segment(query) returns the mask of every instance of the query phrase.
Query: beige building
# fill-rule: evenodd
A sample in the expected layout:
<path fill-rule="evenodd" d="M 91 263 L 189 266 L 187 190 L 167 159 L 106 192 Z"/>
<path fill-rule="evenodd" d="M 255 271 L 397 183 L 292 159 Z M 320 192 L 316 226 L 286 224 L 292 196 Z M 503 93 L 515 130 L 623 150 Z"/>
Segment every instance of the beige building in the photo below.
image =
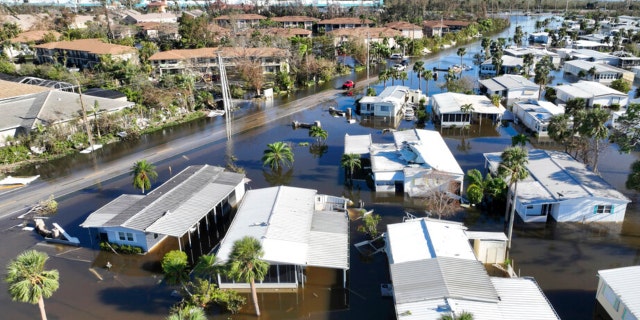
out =
<path fill-rule="evenodd" d="M 108 55 L 113 59 L 131 61 L 137 64 L 138 50 L 133 47 L 111 44 L 103 42 L 99 39 L 78 39 L 80 40 L 52 42 L 35 46 L 37 59 L 39 63 L 66 63 L 67 67 L 87 68 L 91 68 L 100 63 L 100 57 Z"/>

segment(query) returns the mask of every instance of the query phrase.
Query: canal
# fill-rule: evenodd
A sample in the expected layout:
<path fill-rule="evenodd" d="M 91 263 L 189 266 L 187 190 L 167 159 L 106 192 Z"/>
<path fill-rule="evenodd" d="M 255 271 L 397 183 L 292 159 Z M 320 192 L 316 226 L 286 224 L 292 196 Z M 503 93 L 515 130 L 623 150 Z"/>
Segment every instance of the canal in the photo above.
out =
<path fill-rule="evenodd" d="M 337 88 L 346 79 L 363 80 L 366 76 L 364 72 L 339 78 L 324 86 L 298 92 L 294 97 L 276 99 L 272 105 L 264 103 L 244 104 L 238 113 L 264 113 L 264 117 L 242 123 L 230 140 L 217 140 L 156 163 L 159 177 L 155 187 L 188 165 L 204 163 L 225 166 L 227 155 L 234 155 L 239 166 L 245 169 L 250 182 L 247 188 L 260 188 L 281 184 L 317 189 L 320 193 L 349 197 L 356 203 L 361 199 L 367 208 L 382 216 L 381 232 L 386 224 L 400 222 L 406 209 L 420 215 L 422 211 L 418 203 L 393 195 L 375 194 L 364 184 L 357 183 L 351 188 L 346 187 L 344 171 L 339 165 L 345 134 L 371 134 L 374 142 L 392 142 L 391 135 L 382 133 L 382 128 L 347 123 L 344 118 L 330 116 L 328 106 L 344 109 L 354 106 L 355 98 L 337 95 L 326 101 L 316 101 L 310 109 L 271 121 L 266 121 L 286 101 L 328 88 Z M 178 299 L 171 294 L 172 289 L 161 283 L 162 276 L 158 272 L 158 256 L 149 255 L 142 259 L 108 255 L 92 249 L 90 235 L 78 226 L 88 214 L 122 194 L 135 194 L 139 192 L 131 186 L 130 176 L 123 174 L 59 198 L 59 213 L 49 219 L 60 224 L 71 234 L 80 238 L 83 247 L 71 251 L 39 244 L 41 238 L 34 233 L 20 230 L 15 219 L 0 220 L 0 256 L 4 262 L 30 247 L 48 252 L 52 257 L 47 267 L 60 269 L 61 288 L 46 303 L 49 319 L 163 319 Z M 590 319 L 595 305 L 596 270 L 640 264 L 640 197 L 634 192 L 625 189 L 624 184 L 631 162 L 639 158 L 637 153 L 621 156 L 612 145 L 603 153 L 600 170 L 603 177 L 633 200 L 628 208 L 625 223 L 613 225 L 569 224 L 516 225 L 511 256 L 520 275 L 535 277 L 562 319 Z M 264 319 L 294 319 L 301 318 L 324 319 L 395 319 L 392 300 L 381 296 L 380 285 L 389 281 L 386 257 L 382 254 L 364 258 L 352 247 L 348 291 L 330 289 L 333 275 L 315 269 L 318 281 L 292 293 L 263 293 L 259 297 Z M 177 138 L 206 139 L 225 123 L 223 117 L 201 120 L 143 137 L 142 141 L 106 146 L 94 158 L 78 155 L 28 169 L 24 173 L 39 173 L 47 183 L 56 184 L 56 177 L 73 175 L 80 171 L 103 166 L 108 163 L 154 146 L 170 146 Z M 516 132 L 516 128 L 484 126 L 462 132 L 454 130 L 442 131 L 447 143 L 464 171 L 483 166 L 482 152 L 502 152 Z M 276 176 L 262 166 L 260 158 L 266 145 L 275 141 L 291 142 L 296 159 L 293 167 Z M 503 231 L 503 212 L 486 213 L 471 209 L 453 217 L 473 230 Z M 0 286 L 0 303 L 4 306 L 2 319 L 32 319 L 37 316 L 37 306 L 10 302 L 4 281 Z M 289 124 L 295 120 L 302 122 L 320 121 L 329 136 L 321 153 L 299 142 L 313 142 L 306 130 L 294 130 Z M 461 63 L 454 47 L 424 59 L 426 68 Z M 512 27 L 498 36 L 505 37 L 512 35 L 516 22 L 531 32 L 538 17 L 511 17 Z M 479 50 L 479 44 L 468 44 L 464 64 L 472 65 L 471 57 Z M 240 314 L 230 317 L 234 319 L 255 319 L 248 303 Z M 353 221 L 351 227 L 351 244 L 366 238 L 355 230 L 359 222 Z M 409 71 L 411 79 L 404 84 L 418 88 L 417 78 Z M 429 93 L 441 92 L 436 82 L 430 81 Z M 400 129 L 412 128 L 414 123 L 401 120 Z M 463 75 L 477 76 L 477 66 Z M 104 267 L 107 260 L 114 265 L 109 272 Z M 214 319 L 227 319 L 229 315 L 217 315 Z M 374 86 L 378 93 L 383 89 L 383 84 Z M 559 75 L 555 82 L 563 81 Z"/>

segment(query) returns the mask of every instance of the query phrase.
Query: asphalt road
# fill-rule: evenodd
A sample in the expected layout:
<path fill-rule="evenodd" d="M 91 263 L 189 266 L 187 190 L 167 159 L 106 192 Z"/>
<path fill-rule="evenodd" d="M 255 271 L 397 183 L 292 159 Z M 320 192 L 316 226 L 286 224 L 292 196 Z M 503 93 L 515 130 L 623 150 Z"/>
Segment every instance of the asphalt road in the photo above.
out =
<path fill-rule="evenodd" d="M 49 180 L 39 180 L 27 186 L 0 193 L 0 219 L 5 219 L 25 212 L 34 205 L 54 194 L 57 199 L 104 181 L 129 174 L 132 163 L 144 158 L 153 164 L 182 154 L 203 146 L 220 142 L 226 139 L 226 129 L 224 125 L 213 129 L 211 135 L 205 136 L 188 136 L 146 149 L 109 162 L 102 162 L 91 169 L 80 170 L 69 175 Z M 307 96 L 274 108 L 270 108 L 254 113 L 248 114 L 238 118 L 234 118 L 231 135 L 236 135 L 294 114 L 335 98 L 342 94 L 344 90 L 332 89 Z M 361 89 L 371 83 L 377 81 L 377 77 L 357 82 L 357 89 Z"/>

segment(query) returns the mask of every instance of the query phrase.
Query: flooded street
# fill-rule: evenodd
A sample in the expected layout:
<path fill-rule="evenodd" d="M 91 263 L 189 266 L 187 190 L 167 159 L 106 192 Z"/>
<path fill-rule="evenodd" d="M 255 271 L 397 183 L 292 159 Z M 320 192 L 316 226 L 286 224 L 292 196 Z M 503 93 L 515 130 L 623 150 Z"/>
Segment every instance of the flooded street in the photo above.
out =
<path fill-rule="evenodd" d="M 238 123 L 237 133 L 228 142 L 224 139 L 202 145 L 190 151 L 157 163 L 158 179 L 153 185 L 157 186 L 188 165 L 205 164 L 225 166 L 227 155 L 233 155 L 251 180 L 246 188 L 253 189 L 282 184 L 318 190 L 321 194 L 342 195 L 356 202 L 362 199 L 367 209 L 383 216 L 379 231 L 385 231 L 384 225 L 402 221 L 405 209 L 420 215 L 423 210 L 417 202 L 390 194 L 375 194 L 363 183 L 355 183 L 353 188 L 346 187 L 344 169 L 339 166 L 344 144 L 344 135 L 371 134 L 374 142 L 392 142 L 391 134 L 382 134 L 381 128 L 347 123 L 345 118 L 330 116 L 328 106 L 335 106 L 343 110 L 354 106 L 355 98 L 338 95 L 327 101 L 316 101 L 310 109 L 266 123 L 270 116 L 282 111 L 279 106 L 288 99 L 277 100 L 273 105 L 245 105 L 237 114 L 259 111 L 265 116 Z M 42 237 L 14 226 L 21 222 L 13 219 L 0 220 L 0 256 L 4 262 L 31 247 L 47 252 L 52 256 L 47 267 L 60 270 L 60 289 L 45 303 L 49 319 L 164 319 L 178 298 L 171 296 L 172 289 L 161 283 L 158 261 L 160 257 L 151 253 L 143 258 L 122 256 L 116 257 L 98 251 L 88 232 L 78 226 L 90 213 L 122 194 L 138 194 L 128 174 L 123 174 L 58 199 L 60 212 L 49 220 L 58 223 L 82 242 L 82 248 L 64 251 L 57 247 L 39 244 Z M 516 271 L 523 276 L 534 276 L 562 319 L 591 319 L 595 301 L 596 270 L 640 264 L 640 195 L 623 187 L 630 164 L 640 157 L 638 153 L 621 156 L 612 145 L 601 157 L 600 172 L 604 178 L 633 201 L 628 207 L 624 224 L 582 224 L 578 223 L 515 225 L 512 255 Z M 363 258 L 352 245 L 348 289 L 341 289 L 334 273 L 312 268 L 314 280 L 296 292 L 260 293 L 259 297 L 264 319 L 395 319 L 392 299 L 380 296 L 380 284 L 390 283 L 386 257 L 382 254 Z M 77 155 L 25 170 L 24 174 L 40 174 L 47 183 L 56 184 L 56 177 L 98 168 L 111 161 L 154 146 L 170 148 L 177 138 L 190 137 L 204 140 L 210 138 L 214 129 L 224 125 L 224 118 L 202 119 L 144 137 L 140 142 L 106 146 L 94 161 L 88 156 Z M 447 144 L 464 171 L 483 168 L 483 152 L 499 152 L 511 144 L 511 136 L 518 132 L 512 127 L 494 127 L 483 122 L 483 127 L 473 126 L 467 131 L 452 129 L 442 131 Z M 278 176 L 261 166 L 262 149 L 274 141 L 291 142 L 295 158 L 294 166 Z M 453 218 L 464 223 L 472 230 L 503 231 L 503 212 L 481 213 L 473 208 Z M 37 306 L 10 301 L 4 281 L 0 285 L 0 302 L 4 319 L 32 319 L 38 315 Z M 295 120 L 302 122 L 320 121 L 329 134 L 325 148 L 315 149 L 298 143 L 314 141 L 305 129 L 293 130 L 290 124 Z M 461 63 L 453 47 L 425 60 L 425 68 Z M 210 315 L 211 319 L 256 319 L 249 302 L 239 315 Z M 365 235 L 356 231 L 359 220 L 351 223 L 351 244 L 366 240 Z M 355 79 L 352 74 L 310 91 L 337 87 L 346 79 Z M 537 17 L 518 17 L 520 24 L 530 31 Z M 479 50 L 478 46 L 469 44 L 464 63 L 471 64 L 471 57 Z M 411 129 L 415 123 L 401 120 L 399 129 Z M 418 84 L 413 73 L 408 73 L 414 79 L 404 83 L 416 89 Z M 430 80 L 429 93 L 442 91 Z M 104 267 L 107 260 L 114 265 L 109 272 Z M 477 75 L 477 66 L 464 74 Z M 378 94 L 384 88 L 381 83 L 374 86 Z M 363 71 L 356 80 L 367 78 Z M 307 91 L 295 94 L 301 96 L 311 94 Z M 516 25 L 512 18 L 511 35 Z"/>

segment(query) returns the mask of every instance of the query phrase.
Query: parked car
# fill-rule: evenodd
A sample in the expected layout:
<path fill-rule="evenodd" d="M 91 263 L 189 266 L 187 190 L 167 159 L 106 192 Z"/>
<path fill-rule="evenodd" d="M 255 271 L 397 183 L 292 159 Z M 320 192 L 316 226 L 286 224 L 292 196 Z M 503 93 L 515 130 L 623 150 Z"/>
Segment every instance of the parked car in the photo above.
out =
<path fill-rule="evenodd" d="M 398 71 L 404 71 L 406 68 L 406 66 L 402 64 L 394 64 L 392 68 Z"/>
<path fill-rule="evenodd" d="M 349 81 L 344 82 L 342 86 L 342 89 L 351 89 L 355 87 L 355 82 L 351 80 L 347 80 Z"/>
<path fill-rule="evenodd" d="M 394 53 L 390 55 L 390 59 L 402 59 L 403 57 L 404 56 L 400 53 Z"/>

